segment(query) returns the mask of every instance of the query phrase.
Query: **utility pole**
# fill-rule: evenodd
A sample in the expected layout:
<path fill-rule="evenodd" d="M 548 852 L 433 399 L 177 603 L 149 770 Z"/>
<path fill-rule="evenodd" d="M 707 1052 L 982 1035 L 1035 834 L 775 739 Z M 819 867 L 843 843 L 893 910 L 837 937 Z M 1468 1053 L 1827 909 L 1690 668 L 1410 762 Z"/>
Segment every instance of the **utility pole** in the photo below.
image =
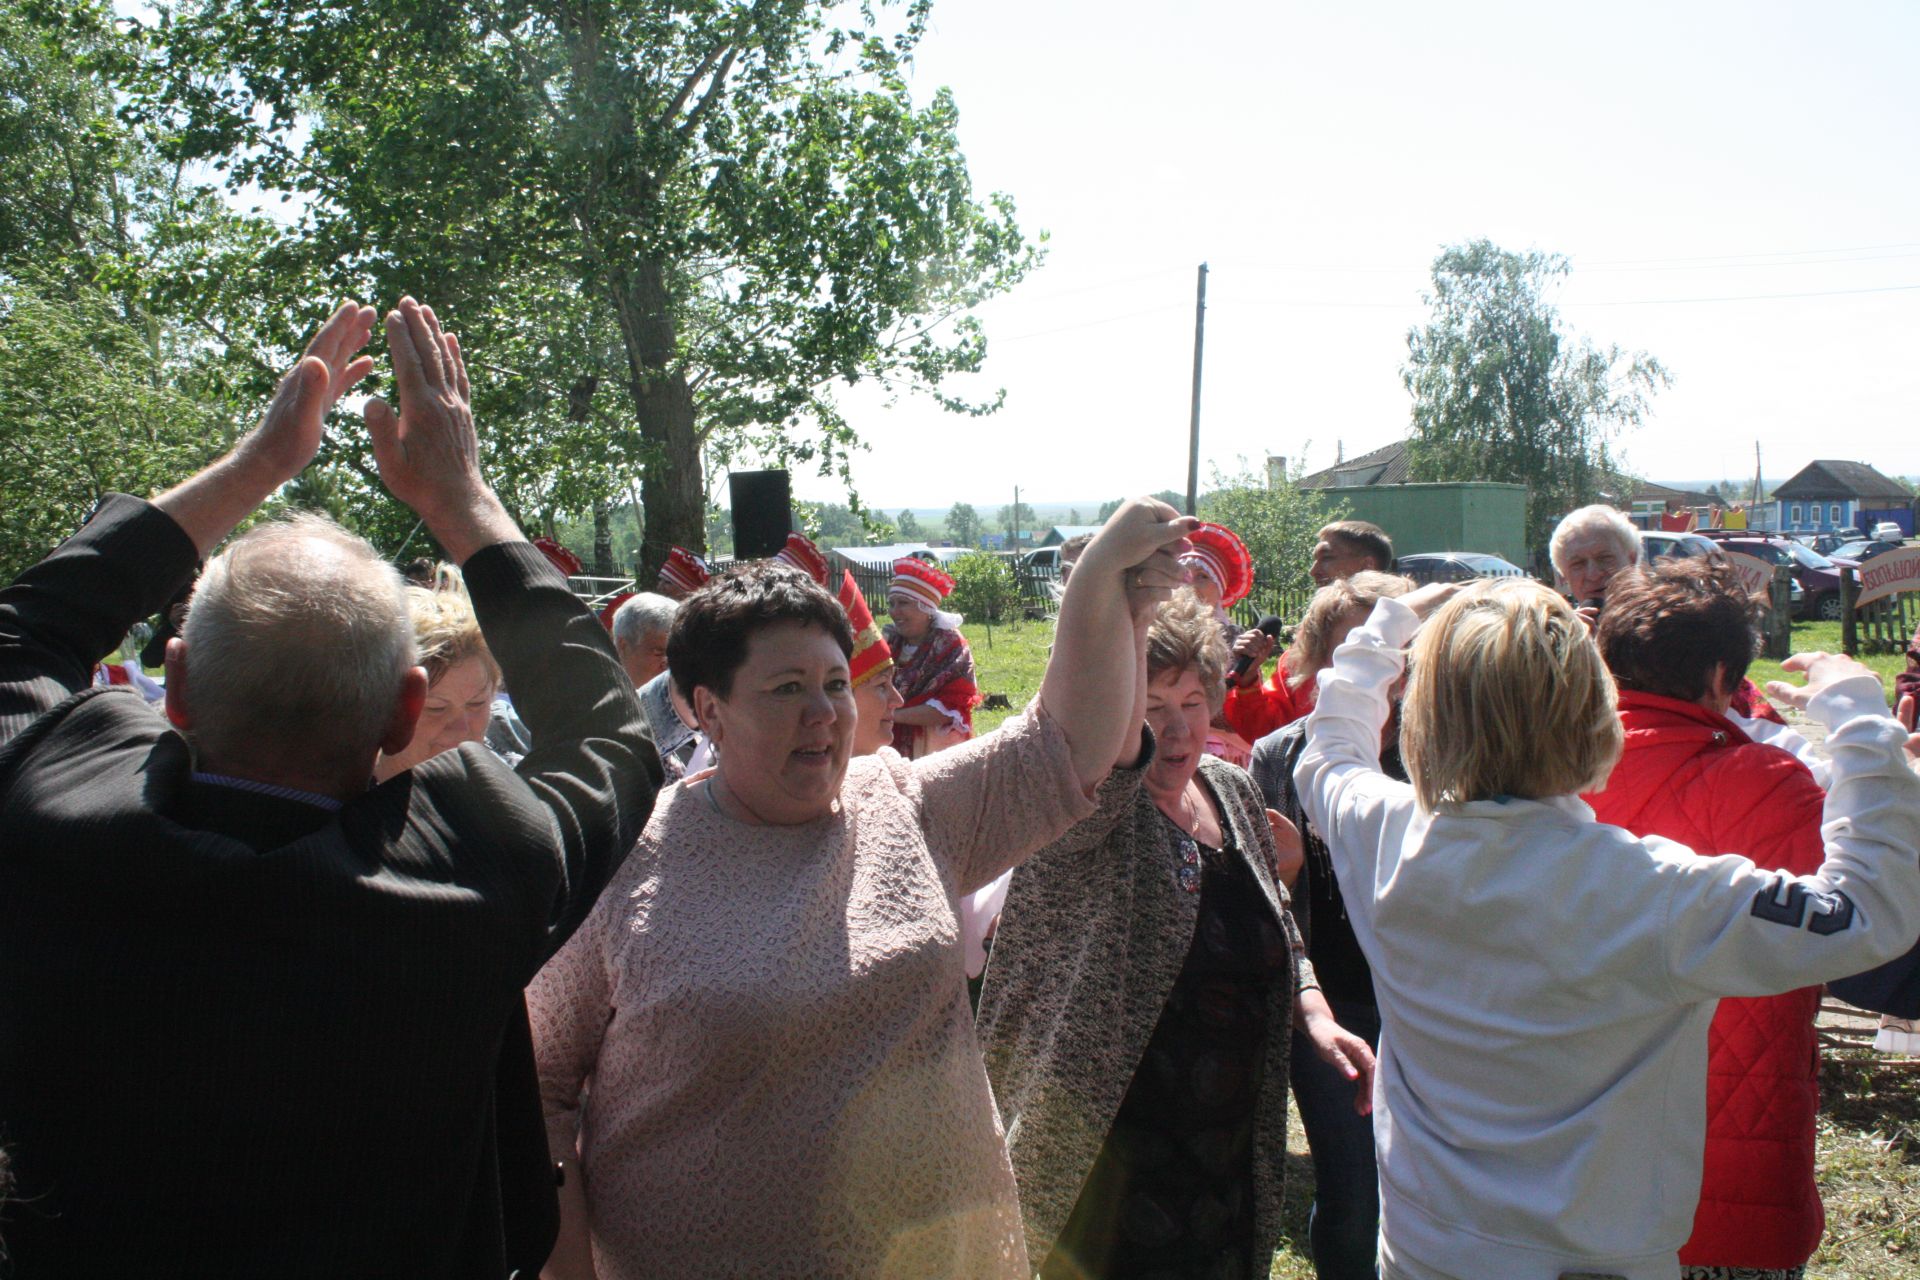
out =
<path fill-rule="evenodd" d="M 1189 471 L 1186 496 L 1186 514 L 1196 515 L 1197 496 L 1200 420 L 1206 287 L 1208 270 L 1204 262 L 1198 266 L 1190 426 Z"/>
<path fill-rule="evenodd" d="M 1014 489 L 1014 497 L 1012 511 L 1012 518 L 1011 549 L 1017 552 L 1019 547 L 1021 519 L 1020 502 L 1020 488 L 1016 485 Z"/>

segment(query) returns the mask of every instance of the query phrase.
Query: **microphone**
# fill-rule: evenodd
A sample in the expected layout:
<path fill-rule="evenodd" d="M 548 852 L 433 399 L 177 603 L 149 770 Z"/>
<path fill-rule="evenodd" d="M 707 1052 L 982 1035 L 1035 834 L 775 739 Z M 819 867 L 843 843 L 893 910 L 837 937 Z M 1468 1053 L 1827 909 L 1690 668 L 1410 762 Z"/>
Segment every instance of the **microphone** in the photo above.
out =
<path fill-rule="evenodd" d="M 1227 679 L 1229 683 L 1236 683 L 1241 679 L 1252 664 L 1251 655 L 1235 655 L 1230 666 Z M 1257 629 L 1271 638 L 1277 639 L 1284 625 L 1282 619 L 1275 615 L 1266 615 L 1257 622 Z"/>

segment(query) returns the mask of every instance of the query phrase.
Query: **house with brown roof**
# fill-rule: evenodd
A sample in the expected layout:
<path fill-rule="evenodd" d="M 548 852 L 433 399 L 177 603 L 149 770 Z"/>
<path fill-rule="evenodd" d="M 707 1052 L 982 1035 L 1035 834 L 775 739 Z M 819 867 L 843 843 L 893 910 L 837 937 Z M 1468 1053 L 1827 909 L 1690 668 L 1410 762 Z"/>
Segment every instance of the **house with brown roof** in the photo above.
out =
<path fill-rule="evenodd" d="M 1787 533 L 1816 533 L 1851 527 L 1869 532 L 1878 521 L 1893 521 L 1910 537 L 1914 530 L 1914 497 L 1905 484 L 1884 475 L 1866 463 L 1840 460 L 1815 460 L 1775 489 L 1772 502 L 1761 504 L 1753 524 Z"/>

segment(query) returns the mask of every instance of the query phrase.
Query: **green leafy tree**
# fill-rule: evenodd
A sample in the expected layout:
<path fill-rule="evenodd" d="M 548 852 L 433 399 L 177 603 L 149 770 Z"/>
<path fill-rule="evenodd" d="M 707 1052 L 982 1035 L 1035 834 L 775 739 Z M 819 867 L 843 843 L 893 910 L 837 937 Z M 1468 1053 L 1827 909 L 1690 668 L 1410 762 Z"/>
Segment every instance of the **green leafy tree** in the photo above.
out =
<path fill-rule="evenodd" d="M 214 339 L 215 317 L 173 308 L 160 285 L 206 245 L 244 235 L 246 224 L 160 159 L 150 137 L 117 118 L 113 77 L 134 63 L 135 44 L 115 27 L 111 8 L 95 0 L 63 5 L 0 0 L 0 572 L 10 577 L 70 533 L 107 489 L 144 493 L 177 481 L 220 451 L 262 398 L 239 384 L 249 376 L 247 360 Z"/>
<path fill-rule="evenodd" d="M 928 19 L 927 0 L 835 7 L 813 0 L 472 0 L 457 6 L 425 0 L 183 0 L 160 29 L 132 110 L 167 124 L 179 157 L 225 165 L 230 181 L 302 199 L 300 225 L 261 253 L 300 298 L 352 291 L 388 299 L 405 290 L 434 300 L 472 349 L 512 450 L 493 458 L 511 502 L 560 509 L 611 498 L 637 474 L 646 516 L 642 561 L 649 572 L 674 544 L 702 547 L 707 471 L 744 458 L 844 470 L 857 437 L 837 407 L 837 390 L 860 380 L 929 393 L 957 412 L 991 411 L 942 391 L 947 375 L 981 368 L 985 339 L 968 309 L 1017 282 L 1037 259 L 1004 196 L 976 199 L 957 138 L 958 110 L 945 90 L 916 105 L 907 87 L 908 65 Z"/>
<path fill-rule="evenodd" d="M 1330 501 L 1325 491 L 1297 487 L 1297 473 L 1286 483 L 1269 487 L 1265 473 L 1255 471 L 1245 458 L 1238 458 L 1232 471 L 1212 470 L 1212 489 L 1199 497 L 1199 516 L 1232 529 L 1246 545 L 1256 568 L 1257 595 L 1240 610 L 1251 621 L 1285 598 L 1298 599 L 1313 590 L 1308 570 L 1317 531 L 1327 523 L 1347 515 L 1346 505 Z"/>
<path fill-rule="evenodd" d="M 1033 508 L 1027 502 L 1021 501 L 1014 504 L 1001 507 L 998 513 L 997 521 L 1000 526 L 1010 537 L 1017 532 L 1028 534 L 1034 533 L 1036 520 Z"/>
<path fill-rule="evenodd" d="M 1121 498 L 1104 502 L 1100 508 L 1096 523 L 1104 525 L 1109 518 L 1123 505 L 1126 499 Z"/>
<path fill-rule="evenodd" d="M 1070 509 L 1067 524 L 1076 526 L 1083 523 L 1080 513 L 1077 508 Z"/>
<path fill-rule="evenodd" d="M 793 506 L 805 532 L 824 547 L 868 545 L 869 525 L 846 504 L 818 503 L 795 499 Z"/>
<path fill-rule="evenodd" d="M 77 527 L 104 493 L 118 490 L 142 495 L 175 483 L 209 460 L 226 436 L 227 424 L 216 410 L 171 385 L 164 359 L 152 346 L 147 331 L 126 322 L 116 301 L 95 290 L 37 292 L 17 280 L 7 284 L 8 306 L 0 321 L 0 513 L 0 581 L 5 581 L 45 555 Z"/>
<path fill-rule="evenodd" d="M 1408 333 L 1409 357 L 1402 376 L 1413 398 L 1410 475 L 1421 481 L 1474 480 L 1520 483 L 1528 486 L 1527 545 L 1543 548 L 1556 520 L 1568 510 L 1620 490 L 1621 479 L 1608 444 L 1621 428 L 1642 422 L 1651 395 L 1669 383 L 1667 371 L 1647 353 L 1599 347 L 1566 331 L 1546 293 L 1570 268 L 1563 255 L 1511 252 L 1483 240 L 1444 249 L 1433 264 L 1429 320 Z"/>
<path fill-rule="evenodd" d="M 959 546 L 978 546 L 982 530 L 979 514 L 972 505 L 964 502 L 956 502 L 949 510 L 945 518 L 945 526 L 949 539 Z"/>
<path fill-rule="evenodd" d="M 949 606 L 973 622 L 998 623 L 1018 618 L 1019 592 L 1014 573 L 1004 558 L 980 552 L 958 557 L 946 567 L 956 582 L 949 600 Z"/>
<path fill-rule="evenodd" d="M 895 526 L 900 539 L 904 541 L 917 541 L 924 540 L 926 535 L 919 522 L 911 510 L 902 509 Z"/>

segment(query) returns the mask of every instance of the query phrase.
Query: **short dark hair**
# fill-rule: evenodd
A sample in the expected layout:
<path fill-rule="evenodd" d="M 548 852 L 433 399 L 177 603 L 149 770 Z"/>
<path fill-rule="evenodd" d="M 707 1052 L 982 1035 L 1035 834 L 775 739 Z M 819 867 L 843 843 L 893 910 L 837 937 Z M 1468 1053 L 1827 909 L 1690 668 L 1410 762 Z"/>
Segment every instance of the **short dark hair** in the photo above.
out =
<path fill-rule="evenodd" d="M 1356 546 L 1361 553 L 1374 561 L 1376 569 L 1389 573 L 1395 566 L 1395 557 L 1391 539 L 1382 528 L 1370 522 L 1359 520 L 1342 520 L 1324 526 L 1320 533 L 1325 537 L 1338 537 Z"/>
<path fill-rule="evenodd" d="M 722 698 L 730 696 L 733 679 L 744 662 L 752 635 L 767 627 L 787 622 L 816 626 L 828 633 L 849 660 L 853 651 L 853 634 L 845 612 L 837 600 L 806 574 L 774 561 L 759 561 L 723 570 L 682 602 L 675 616 L 667 646 L 668 667 L 676 687 L 691 706 L 695 687 L 705 686 Z"/>
<path fill-rule="evenodd" d="M 1760 602 L 1742 586 L 1730 562 L 1719 553 L 1704 557 L 1673 558 L 1650 565 L 1633 565 L 1611 578 L 1597 636 L 1601 652 L 1620 688 L 1695 702 L 1708 693 L 1711 668 L 1722 663 L 1729 687 L 1744 678 L 1758 647 Z"/>

